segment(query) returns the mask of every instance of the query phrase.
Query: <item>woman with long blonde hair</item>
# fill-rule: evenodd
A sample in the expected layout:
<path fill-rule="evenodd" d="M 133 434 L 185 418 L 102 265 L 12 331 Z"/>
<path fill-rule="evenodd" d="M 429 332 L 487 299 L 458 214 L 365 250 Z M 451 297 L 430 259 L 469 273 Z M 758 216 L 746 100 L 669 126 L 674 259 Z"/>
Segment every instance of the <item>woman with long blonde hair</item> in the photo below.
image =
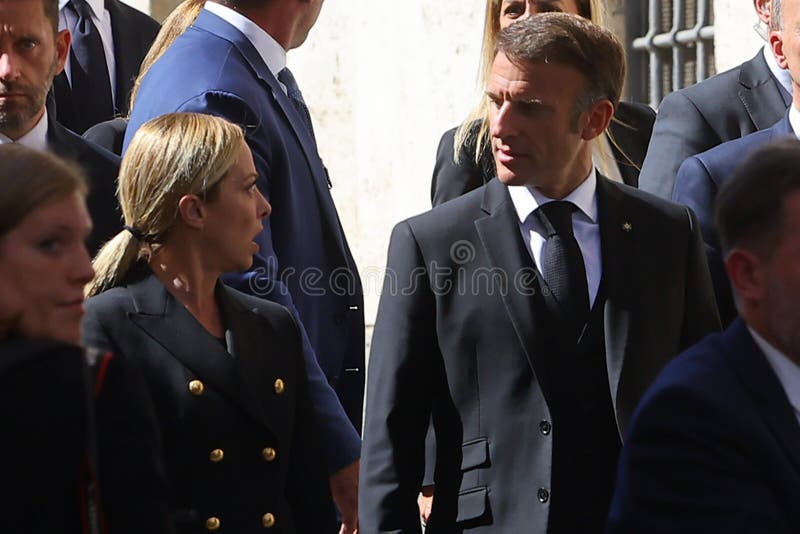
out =
<path fill-rule="evenodd" d="M 439 143 L 431 188 L 432 204 L 436 206 L 481 186 L 495 176 L 494 160 L 491 152 L 488 119 L 488 98 L 482 94 L 478 102 L 461 125 L 444 133 Z M 599 171 L 610 178 L 634 186 L 638 186 L 638 175 L 647 149 L 656 114 L 650 107 L 643 104 L 620 102 L 608 132 L 595 143 L 594 159 Z M 601 26 L 604 22 L 604 10 L 602 0 L 487 0 L 486 7 L 481 58 L 479 70 L 479 84 L 482 90 L 486 88 L 494 57 L 494 49 L 499 31 L 519 19 L 545 12 L 565 12 L 580 15 Z"/>
<path fill-rule="evenodd" d="M 136 132 L 123 160 L 119 180 L 119 198 L 125 220 L 125 229 L 102 248 L 94 263 L 96 274 L 89 287 L 83 342 L 113 350 L 140 364 L 153 399 L 161 432 L 172 501 L 170 505 L 177 532 L 221 531 L 247 534 L 278 526 L 280 532 L 334 533 L 337 525 L 309 392 L 301 330 L 291 313 L 282 306 L 232 290 L 220 282 L 221 273 L 248 270 L 259 247 L 254 241 L 272 208 L 256 186 L 257 173 L 241 128 L 213 115 L 174 112 L 148 121 Z"/>

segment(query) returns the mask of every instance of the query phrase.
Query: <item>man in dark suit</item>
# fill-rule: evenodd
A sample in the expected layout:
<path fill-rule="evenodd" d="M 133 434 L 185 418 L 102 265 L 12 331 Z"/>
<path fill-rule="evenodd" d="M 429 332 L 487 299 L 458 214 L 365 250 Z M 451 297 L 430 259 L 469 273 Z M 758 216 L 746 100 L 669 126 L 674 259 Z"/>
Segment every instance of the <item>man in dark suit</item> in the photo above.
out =
<path fill-rule="evenodd" d="M 219 115 L 246 128 L 246 139 L 252 151 L 259 177 L 258 186 L 274 208 L 257 240 L 260 250 L 251 272 L 230 277 L 228 282 L 240 289 L 263 297 L 268 289 L 261 284 L 265 278 L 285 283 L 323 370 L 356 429 L 361 427 L 364 377 L 364 325 L 361 283 L 330 193 L 327 172 L 319 156 L 308 111 L 295 80 L 286 66 L 286 51 L 301 45 L 317 18 L 323 0 L 269 0 L 258 2 L 228 0 L 224 4 L 208 1 L 192 26 L 174 42 L 143 78 L 126 132 L 125 147 L 143 122 L 168 112 L 189 111 Z M 345 515 L 345 522 L 355 521 L 358 450 L 342 446 L 349 436 L 326 436 L 327 450 L 333 453 L 328 466 L 332 472 L 350 477 L 351 505 L 343 504 L 343 493 L 333 494 Z"/>
<path fill-rule="evenodd" d="M 58 15 L 56 2 L 52 0 L 10 0 L 0 4 L 0 32 L 0 105 L 0 143 L 16 142 L 39 150 L 47 150 L 78 163 L 88 175 L 90 183 L 90 194 L 87 202 L 94 226 L 88 245 L 90 253 L 94 253 L 102 243 L 122 229 L 121 218 L 115 194 L 119 158 L 89 142 L 60 125 L 48 115 L 45 106 L 46 96 L 55 74 L 61 72 L 69 50 L 70 36 L 68 31 L 57 32 Z M 37 44 L 32 50 L 28 50 L 28 43 L 35 38 Z"/>
<path fill-rule="evenodd" d="M 425 434 L 432 416 L 436 438 L 435 497 L 426 532 L 599 532 L 604 526 L 613 485 L 621 434 L 641 394 L 669 359 L 719 326 L 697 224 L 690 211 L 601 176 L 593 169 L 590 142 L 607 128 L 624 81 L 624 50 L 611 33 L 576 16 L 548 13 L 517 22 L 501 32 L 488 89 L 492 143 L 499 180 L 397 225 L 389 248 L 388 267 L 371 350 L 360 491 L 361 529 L 365 532 L 420 532 L 416 501 L 424 471 Z"/>
<path fill-rule="evenodd" d="M 678 168 L 685 159 L 727 141 L 770 127 L 780 119 L 791 102 L 792 89 L 788 74 L 777 65 L 768 44 L 750 60 L 733 69 L 717 75 L 688 88 L 668 94 L 660 104 L 650 144 L 640 174 L 640 188 L 666 199 L 671 198 Z M 761 23 L 769 25 L 772 21 L 770 0 L 753 0 Z"/>
<path fill-rule="evenodd" d="M 90 127 L 119 115 L 127 115 L 131 90 L 141 64 L 160 28 L 157 21 L 118 0 L 59 0 L 59 30 L 69 30 L 72 34 L 72 49 L 64 70 L 54 81 L 55 114 L 58 121 L 70 129 L 81 134 Z"/>
<path fill-rule="evenodd" d="M 800 298 L 800 141 L 785 139 L 757 150 L 723 187 L 718 196 L 716 220 L 725 256 L 725 266 L 735 292 L 740 317 L 722 334 L 711 336 L 673 361 L 656 380 L 634 415 L 620 464 L 618 482 L 609 521 L 609 533 L 697 533 L 722 532 L 755 533 L 794 533 L 800 531 Z"/>
<path fill-rule="evenodd" d="M 736 317 L 737 313 L 728 279 L 726 274 L 720 245 L 713 221 L 714 200 L 720 186 L 729 179 L 733 172 L 749 154 L 762 145 L 775 140 L 800 133 L 800 94 L 795 90 L 793 103 L 783 118 L 771 127 L 722 144 L 707 151 L 687 159 L 679 168 L 675 183 L 672 199 L 691 208 L 698 217 L 704 241 L 722 323 L 727 327 Z M 769 39 L 772 52 L 778 65 L 791 80 L 800 78 L 800 41 L 793 30 L 800 21 L 800 0 L 773 0 L 772 8 L 777 9 Z"/>

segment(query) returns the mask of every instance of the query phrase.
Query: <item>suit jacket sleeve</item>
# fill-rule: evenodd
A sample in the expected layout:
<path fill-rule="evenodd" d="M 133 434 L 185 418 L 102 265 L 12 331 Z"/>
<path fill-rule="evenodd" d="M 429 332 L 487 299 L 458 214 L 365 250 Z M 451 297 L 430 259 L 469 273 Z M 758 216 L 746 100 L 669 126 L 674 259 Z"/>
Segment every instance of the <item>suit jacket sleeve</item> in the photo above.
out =
<path fill-rule="evenodd" d="M 436 339 L 434 296 L 430 288 L 422 256 L 409 225 L 401 222 L 393 231 L 388 256 L 388 267 L 375 328 L 368 372 L 367 402 L 362 453 L 359 508 L 360 512 L 360 531 L 372 533 L 419 533 L 421 528 L 417 506 L 417 499 L 423 475 L 425 458 L 425 438 L 431 413 L 433 385 L 437 382 L 436 362 L 441 360 Z"/>
<path fill-rule="evenodd" d="M 688 207 L 696 214 L 703 240 L 705 253 L 707 260 L 720 317 L 723 325 L 729 325 L 737 315 L 732 293 L 725 268 L 719 241 L 714 224 L 714 208 L 717 191 L 717 186 L 705 164 L 698 157 L 690 157 L 681 166 L 678 172 L 673 197 L 673 201 Z"/>
<path fill-rule="evenodd" d="M 292 455 L 289 467 L 288 479 L 288 495 L 293 511 L 297 532 L 331 533 L 336 532 L 336 517 L 325 468 L 324 456 L 320 454 L 326 447 L 322 444 L 320 428 L 317 422 L 320 417 L 313 409 L 307 381 L 299 380 L 298 385 L 297 401 L 292 440 Z M 294 355 L 297 363 L 299 377 L 304 377 L 308 375 L 305 362 L 299 353 L 307 342 L 297 319 L 293 317 L 297 351 Z"/>
<path fill-rule="evenodd" d="M 770 489 L 763 486 L 757 466 L 735 443 L 746 438 L 746 432 L 734 420 L 738 416 L 728 407 L 720 406 L 695 388 L 673 385 L 646 398 L 637 410 L 621 457 L 616 490 L 612 504 L 607 532 L 611 534 L 636 534 L 645 532 L 651 534 L 730 532 L 749 534 L 767 532 L 788 534 L 790 527 L 780 522 L 782 512 L 776 509 L 770 497 Z"/>
<path fill-rule="evenodd" d="M 705 118 L 690 99 L 680 92 L 675 92 L 668 95 L 660 105 L 648 150 L 640 173 L 639 184 L 641 189 L 665 199 L 671 199 L 678 168 L 688 157 L 704 151 L 718 144 L 720 140 Z"/>
<path fill-rule="evenodd" d="M 431 190 L 432 206 L 437 206 L 442 203 L 462 195 L 483 185 L 484 181 L 482 170 L 474 161 L 474 154 L 467 150 L 463 150 L 458 164 L 454 159 L 454 138 L 456 130 L 452 129 L 442 135 L 437 151 L 436 160 L 432 179 Z"/>
<path fill-rule="evenodd" d="M 685 286 L 685 314 L 683 324 L 680 350 L 686 350 L 709 334 L 720 331 L 720 322 L 707 262 L 703 249 L 703 245 L 698 222 L 693 212 L 687 208 L 687 215 L 691 232 L 691 238 L 689 244 L 690 249 L 687 255 L 687 278 Z"/>

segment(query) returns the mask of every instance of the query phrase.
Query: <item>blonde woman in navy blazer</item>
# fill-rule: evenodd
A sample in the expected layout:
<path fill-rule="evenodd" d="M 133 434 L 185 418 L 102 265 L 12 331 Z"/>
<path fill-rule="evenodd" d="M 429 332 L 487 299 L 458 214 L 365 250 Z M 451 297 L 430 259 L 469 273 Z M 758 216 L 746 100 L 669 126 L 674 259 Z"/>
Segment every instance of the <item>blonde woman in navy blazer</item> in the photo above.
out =
<path fill-rule="evenodd" d="M 155 403 L 163 439 L 166 468 L 172 494 L 172 513 L 178 533 L 213 532 L 242 534 L 261 532 L 336 532 L 336 520 L 316 434 L 317 428 L 308 391 L 301 330 L 287 308 L 235 291 L 218 281 L 223 272 L 247 270 L 258 247 L 254 240 L 271 208 L 256 186 L 257 174 L 241 129 L 218 117 L 181 113 L 162 116 L 145 124 L 136 135 L 124 159 L 120 177 L 119 196 L 126 223 L 124 230 L 105 246 L 95 260 L 96 276 L 90 287 L 84 335 L 86 342 L 110 348 L 140 364 Z"/>

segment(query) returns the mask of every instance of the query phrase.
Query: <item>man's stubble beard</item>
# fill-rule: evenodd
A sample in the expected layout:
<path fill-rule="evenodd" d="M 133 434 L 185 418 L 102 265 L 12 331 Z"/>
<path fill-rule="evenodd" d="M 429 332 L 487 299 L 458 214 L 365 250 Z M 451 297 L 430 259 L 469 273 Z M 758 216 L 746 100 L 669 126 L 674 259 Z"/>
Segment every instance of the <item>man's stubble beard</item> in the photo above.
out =
<path fill-rule="evenodd" d="M 58 57 L 55 55 L 54 60 L 49 69 L 46 79 L 49 80 L 45 87 L 39 88 L 33 88 L 28 86 L 20 85 L 16 82 L 6 83 L 0 81 L 0 93 L 5 92 L 16 92 L 22 90 L 24 94 L 23 102 L 6 110 L 0 105 L 0 133 L 10 132 L 14 132 L 18 130 L 26 123 L 38 115 L 45 105 L 46 98 L 52 84 L 56 68 L 58 64 Z"/>

